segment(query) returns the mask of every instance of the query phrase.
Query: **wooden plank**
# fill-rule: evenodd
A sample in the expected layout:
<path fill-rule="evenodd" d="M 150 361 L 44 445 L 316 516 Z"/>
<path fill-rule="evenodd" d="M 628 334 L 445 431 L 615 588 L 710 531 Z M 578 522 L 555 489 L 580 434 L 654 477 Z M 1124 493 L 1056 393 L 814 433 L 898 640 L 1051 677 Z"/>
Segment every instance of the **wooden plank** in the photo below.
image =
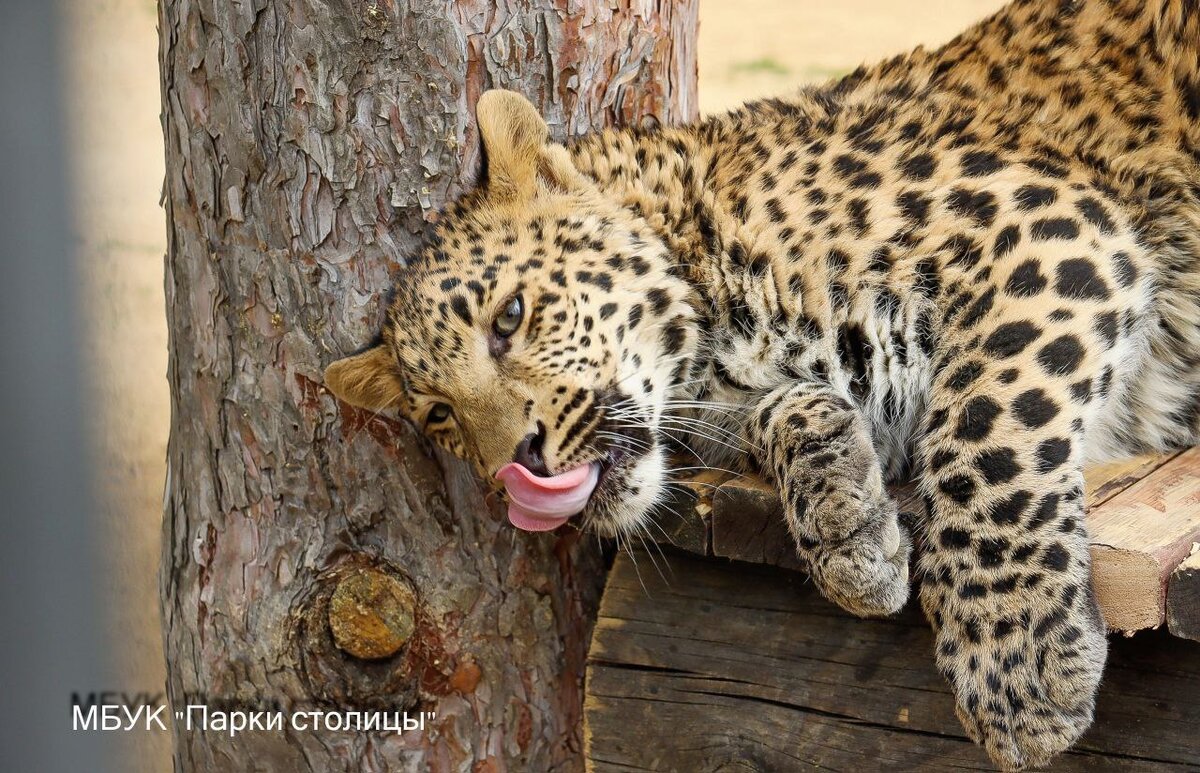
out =
<path fill-rule="evenodd" d="M 1115 630 L 1134 631 L 1163 624 L 1167 577 L 1200 532 L 1200 448 L 1182 452 L 1151 454 L 1089 468 L 1086 477 L 1097 594 L 1108 625 Z M 793 549 L 775 488 L 755 477 L 730 477 L 715 490 L 705 488 L 704 496 L 692 495 L 703 511 L 688 518 L 686 497 L 670 505 L 672 512 L 668 541 L 691 552 L 796 569 L 803 568 Z M 902 511 L 921 512 L 921 503 L 913 485 L 892 488 Z"/>
<path fill-rule="evenodd" d="M 590 771 L 799 770 L 803 769 L 994 770 L 985 753 L 966 738 L 954 714 L 952 695 L 934 667 L 932 634 L 912 603 L 900 616 L 881 620 L 858 620 L 823 600 L 803 575 L 760 565 L 738 564 L 668 551 L 667 579 L 644 571 L 639 582 L 627 557 L 619 556 L 610 575 L 590 649 L 585 704 L 585 751 Z M 1052 771 L 1108 771 L 1193 770 L 1200 765 L 1200 744 L 1195 743 L 1195 728 L 1200 725 L 1200 643 L 1182 642 L 1157 632 L 1114 641 L 1093 727 L 1073 750 L 1059 757 Z"/>
<path fill-rule="evenodd" d="M 1088 521 L 1092 540 L 1093 581 L 1107 624 L 1113 629 L 1127 631 L 1159 626 L 1164 622 L 1166 589 L 1170 574 L 1188 554 L 1193 542 L 1200 539 L 1200 448 L 1192 448 L 1180 454 L 1090 512 Z"/>
<path fill-rule="evenodd" d="M 747 477 L 732 480 L 721 486 L 713 496 L 713 507 L 711 518 L 713 555 L 756 563 L 763 563 L 796 569 L 803 568 L 784 520 L 778 493 L 774 487 L 758 478 Z"/>
<path fill-rule="evenodd" d="M 711 555 L 710 538 L 710 514 L 712 510 L 712 499 L 719 486 L 734 476 L 724 471 L 704 470 L 697 474 L 669 485 L 667 502 L 654 513 L 655 527 L 650 530 L 656 540 L 696 554 Z"/>
<path fill-rule="evenodd" d="M 1128 488 L 1152 472 L 1176 457 L 1183 452 L 1168 452 L 1147 454 L 1116 461 L 1089 466 L 1085 474 L 1085 492 L 1087 505 L 1090 510 L 1102 505 L 1114 496 Z"/>
<path fill-rule="evenodd" d="M 1166 617 L 1169 630 L 1176 636 L 1200 641 L 1200 542 L 1193 544 L 1190 556 L 1183 561 L 1173 572 L 1169 580 L 1166 605 Z"/>

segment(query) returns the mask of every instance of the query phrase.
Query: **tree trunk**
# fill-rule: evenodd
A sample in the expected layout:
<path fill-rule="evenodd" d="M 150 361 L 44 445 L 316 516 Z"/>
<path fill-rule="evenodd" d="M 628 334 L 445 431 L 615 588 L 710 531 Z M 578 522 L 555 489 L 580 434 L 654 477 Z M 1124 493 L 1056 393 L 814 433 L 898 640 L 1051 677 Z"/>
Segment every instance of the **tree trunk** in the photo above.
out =
<path fill-rule="evenodd" d="M 230 733 L 175 721 L 176 769 L 224 771 L 579 770 L 581 678 L 602 566 L 591 539 L 516 533 L 484 501 L 482 487 L 460 463 L 432 452 L 408 425 L 337 404 L 319 383 L 324 364 L 367 343 L 381 320 L 382 292 L 442 202 L 471 182 L 479 165 L 472 105 L 489 86 L 518 89 L 539 105 L 559 138 L 612 123 L 677 122 L 695 117 L 696 0 L 658 3 L 617 0 L 527 0 L 521 3 L 340 0 L 162 0 L 159 10 L 169 252 L 165 261 L 172 401 L 161 584 L 171 709 L 204 703 L 210 711 L 283 709 L 283 728 Z M 291 727 L 292 710 L 434 711 L 423 731 L 353 732 Z"/>

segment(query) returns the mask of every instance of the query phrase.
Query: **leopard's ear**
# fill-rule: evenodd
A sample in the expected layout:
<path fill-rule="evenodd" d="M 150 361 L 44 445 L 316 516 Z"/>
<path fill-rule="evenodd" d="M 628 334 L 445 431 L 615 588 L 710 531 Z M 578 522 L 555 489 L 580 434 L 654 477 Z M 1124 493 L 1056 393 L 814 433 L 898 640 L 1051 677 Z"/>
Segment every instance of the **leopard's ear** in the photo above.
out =
<path fill-rule="evenodd" d="M 327 367 L 324 373 L 325 386 L 339 399 L 354 406 L 372 411 L 376 411 L 396 406 L 403 391 L 403 385 L 394 357 L 385 345 L 381 344 L 360 353 L 335 361 Z"/>
<path fill-rule="evenodd" d="M 491 195 L 503 200 L 524 200 L 532 197 L 540 179 L 552 185 L 565 186 L 574 171 L 562 148 L 550 143 L 549 128 L 534 106 L 521 94 L 505 90 L 490 90 L 481 95 L 476 108 L 476 117 L 486 156 L 487 189 Z"/>

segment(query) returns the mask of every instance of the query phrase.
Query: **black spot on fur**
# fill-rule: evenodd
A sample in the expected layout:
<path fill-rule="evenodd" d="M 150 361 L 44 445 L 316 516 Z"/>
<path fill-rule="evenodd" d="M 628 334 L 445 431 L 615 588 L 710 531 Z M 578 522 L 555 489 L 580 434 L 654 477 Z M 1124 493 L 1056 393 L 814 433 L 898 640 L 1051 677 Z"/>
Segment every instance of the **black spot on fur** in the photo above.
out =
<path fill-rule="evenodd" d="M 833 247 L 828 253 L 826 257 L 826 261 L 830 271 L 835 275 L 840 274 L 848 268 L 849 264 L 849 255 L 844 251 Z"/>
<path fill-rule="evenodd" d="M 469 303 L 464 296 L 458 295 L 454 295 L 450 301 L 451 308 L 462 321 L 468 326 L 473 324 L 473 318 Z"/>
<path fill-rule="evenodd" d="M 940 274 L 936 261 L 930 257 L 918 262 L 915 267 L 916 280 L 914 286 L 916 291 L 927 297 L 935 297 L 939 292 L 941 287 Z"/>
<path fill-rule="evenodd" d="M 955 437 L 960 440 L 979 441 L 987 438 L 991 431 L 995 419 L 1003 410 L 999 403 L 990 397 L 984 395 L 980 395 L 970 399 L 961 410 L 955 432 Z"/>
<path fill-rule="evenodd" d="M 1010 542 L 1003 538 L 980 539 L 976 551 L 982 565 L 989 568 L 1001 565 L 1004 561 L 1004 554 L 1010 546 Z"/>
<path fill-rule="evenodd" d="M 1086 220 L 1095 226 L 1103 234 L 1110 235 L 1116 232 L 1116 226 L 1103 204 L 1093 197 L 1084 197 L 1077 202 L 1077 207 Z"/>
<path fill-rule="evenodd" d="M 989 484 L 994 485 L 1010 481 L 1020 473 L 1022 468 L 1017 461 L 1015 451 L 1009 447 L 986 451 L 980 454 L 976 461 L 976 466 Z"/>
<path fill-rule="evenodd" d="M 966 269 L 970 269 L 977 265 L 982 255 L 982 249 L 976 241 L 962 234 L 958 234 L 949 238 L 941 245 L 941 249 L 950 251 L 951 257 L 949 262 L 950 266 L 959 266 Z"/>
<path fill-rule="evenodd" d="M 937 472 L 951 462 L 959 457 L 954 451 L 943 449 L 934 454 L 929 461 L 928 472 Z"/>
<path fill-rule="evenodd" d="M 996 288 L 991 286 L 973 302 L 959 323 L 960 328 L 965 329 L 971 328 L 981 320 L 993 307 L 996 293 Z"/>
<path fill-rule="evenodd" d="M 1018 226 L 1014 225 L 1008 225 L 998 234 L 993 247 L 993 254 L 994 258 L 998 259 L 1011 252 L 1020 241 L 1020 230 Z"/>
<path fill-rule="evenodd" d="M 939 484 L 939 490 L 960 505 L 968 505 L 975 491 L 975 483 L 973 479 L 964 475 L 956 475 L 943 479 Z"/>
<path fill-rule="evenodd" d="M 1040 639 L 1045 637 L 1050 633 L 1064 624 L 1066 620 L 1066 609 L 1058 608 L 1048 614 L 1039 621 L 1034 628 L 1034 636 Z"/>
<path fill-rule="evenodd" d="M 841 154 L 834 158 L 832 166 L 834 170 L 839 174 L 846 177 L 863 172 L 867 167 L 867 161 L 850 154 Z"/>
<path fill-rule="evenodd" d="M 939 543 L 943 548 L 948 549 L 960 550 L 969 548 L 971 543 L 971 538 L 969 533 L 961 529 L 951 527 L 943 529 L 939 536 Z"/>
<path fill-rule="evenodd" d="M 855 235 L 861 238 L 865 236 L 870 229 L 870 206 L 866 199 L 861 198 L 857 198 L 848 202 L 847 207 L 847 212 L 849 216 L 849 224 Z"/>
<path fill-rule="evenodd" d="M 1030 229 L 1031 237 L 1037 241 L 1044 241 L 1056 239 L 1070 240 L 1079 237 L 1079 224 L 1070 218 L 1059 218 L 1047 218 L 1034 221 Z"/>
<path fill-rule="evenodd" d="M 867 269 L 873 271 L 886 272 L 890 270 L 893 258 L 889 247 L 885 245 L 872 251 L 868 261 Z"/>
<path fill-rule="evenodd" d="M 1118 330 L 1117 312 L 1113 311 L 1101 313 L 1096 315 L 1094 321 L 1094 328 L 1106 347 L 1110 348 L 1116 343 Z"/>
<path fill-rule="evenodd" d="M 1059 543 L 1054 543 L 1046 548 L 1043 553 L 1041 563 L 1046 568 L 1055 571 L 1064 571 L 1068 568 L 1070 560 L 1070 556 L 1067 550 Z"/>
<path fill-rule="evenodd" d="M 1030 297 L 1043 291 L 1048 283 L 1047 278 L 1041 274 L 1039 261 L 1030 259 L 1021 263 L 1014 269 L 1005 286 L 1006 293 L 1016 297 Z"/>
<path fill-rule="evenodd" d="M 1033 531 L 1050 522 L 1057 514 L 1058 504 L 1061 497 L 1056 493 L 1046 495 L 1042 500 L 1029 520 L 1027 527 L 1029 531 Z"/>
<path fill-rule="evenodd" d="M 849 304 L 849 292 L 847 286 L 842 282 L 832 282 L 829 288 L 830 298 L 834 308 L 838 310 L 845 309 Z"/>
<path fill-rule="evenodd" d="M 958 595 L 962 598 L 966 599 L 981 598 L 987 595 L 987 586 L 983 584 L 974 582 L 964 582 L 958 589 Z M 977 661 L 973 655 L 971 660 L 968 663 L 968 667 L 973 671 L 978 668 Z"/>
<path fill-rule="evenodd" d="M 1017 523 L 1032 499 L 1032 494 L 1025 490 L 1020 490 L 994 506 L 990 515 L 993 522 L 999 525 L 1008 525 Z"/>
<path fill-rule="evenodd" d="M 897 196 L 897 205 L 903 217 L 917 227 L 923 227 L 929 223 L 929 213 L 933 200 L 917 191 L 907 191 Z"/>
<path fill-rule="evenodd" d="M 954 391 L 961 392 L 973 383 L 983 371 L 983 364 L 977 361 L 971 361 L 961 366 L 953 372 L 946 382 L 947 386 Z"/>
<path fill-rule="evenodd" d="M 1022 186 L 1015 191 L 1014 200 L 1018 209 L 1027 211 L 1050 205 L 1056 201 L 1057 194 L 1054 188 L 1032 184 Z"/>
<path fill-rule="evenodd" d="M 1109 288 L 1102 278 L 1098 276 L 1094 263 L 1086 258 L 1075 258 L 1062 261 L 1057 268 L 1056 292 L 1066 298 L 1082 300 L 1107 300 L 1110 296 Z"/>
<path fill-rule="evenodd" d="M 1039 473 L 1047 473 L 1062 465 L 1069 457 L 1071 450 L 1071 444 L 1069 440 L 1064 438 L 1054 438 L 1043 441 L 1037 448 L 1037 469 Z"/>
<path fill-rule="evenodd" d="M 1118 252 L 1113 255 L 1112 259 L 1117 279 L 1121 286 L 1127 288 L 1132 287 L 1137 277 L 1138 273 L 1128 254 L 1124 252 Z"/>
<path fill-rule="evenodd" d="M 862 328 L 857 325 L 850 324 L 839 326 L 837 348 L 841 363 L 850 375 L 853 382 L 852 388 L 861 389 L 867 385 L 868 368 L 872 352 L 872 348 L 865 338 Z"/>
<path fill-rule="evenodd" d="M 654 288 L 647 293 L 647 298 L 650 302 L 653 310 L 656 315 L 661 316 L 666 312 L 670 305 L 670 298 L 667 292 L 660 288 Z"/>
<path fill-rule="evenodd" d="M 850 179 L 849 184 L 850 188 L 864 188 L 871 189 L 879 187 L 882 181 L 881 175 L 875 172 L 867 171 L 859 174 Z"/>
<path fill-rule="evenodd" d="M 992 174 L 1004 167 L 998 156 L 990 151 L 976 150 L 965 154 L 962 161 L 962 173 L 968 177 L 980 177 Z"/>
<path fill-rule="evenodd" d="M 1035 388 L 1026 391 L 1017 396 L 1012 403 L 1012 410 L 1015 417 L 1027 428 L 1035 428 L 1043 426 L 1057 416 L 1059 412 L 1059 408 L 1053 399 L 1049 397 L 1043 389 Z"/>
<path fill-rule="evenodd" d="M 686 328 L 678 318 L 668 323 L 663 329 L 662 336 L 663 347 L 665 356 L 669 357 L 675 355 L 681 350 L 686 339 Z"/>
<path fill-rule="evenodd" d="M 1073 373 L 1078 367 L 1085 355 L 1085 351 L 1078 338 L 1072 334 L 1064 334 L 1043 346 L 1037 356 L 1038 362 L 1047 373 L 1058 376 L 1064 376 Z"/>
<path fill-rule="evenodd" d="M 986 353 L 1002 358 L 1014 356 L 1024 350 L 1028 345 L 1039 337 L 1042 331 L 1038 327 L 1027 321 L 1018 321 L 1003 324 L 996 328 L 984 342 L 983 348 Z"/>
<path fill-rule="evenodd" d="M 903 160 L 900 164 L 900 171 L 906 177 L 913 180 L 924 180 L 929 178 L 933 173 L 936 167 L 936 162 L 931 153 L 921 153 Z"/>
<path fill-rule="evenodd" d="M 981 228 L 990 227 L 994 221 L 998 208 L 996 197 L 988 191 L 973 191 L 962 188 L 955 188 L 946 199 L 947 206 L 955 213 L 965 217 L 969 217 Z"/>
<path fill-rule="evenodd" d="M 576 279 L 582 283 L 593 285 L 606 292 L 610 292 L 613 287 L 611 275 L 606 272 L 593 272 L 585 270 L 576 271 Z"/>

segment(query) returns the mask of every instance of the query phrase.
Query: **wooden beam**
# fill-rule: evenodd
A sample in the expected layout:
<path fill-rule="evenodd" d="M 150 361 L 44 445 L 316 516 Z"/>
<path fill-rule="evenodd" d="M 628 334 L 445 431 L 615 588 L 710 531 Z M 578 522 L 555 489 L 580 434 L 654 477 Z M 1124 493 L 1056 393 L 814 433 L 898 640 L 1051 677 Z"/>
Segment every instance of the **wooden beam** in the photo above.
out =
<path fill-rule="evenodd" d="M 1200 641 L 1200 543 L 1193 543 L 1191 554 L 1176 568 L 1169 579 L 1166 606 L 1166 616 L 1169 630 L 1176 636 Z"/>
<path fill-rule="evenodd" d="M 796 569 L 802 568 L 782 514 L 781 503 L 776 488 L 757 478 L 740 478 L 723 484 L 713 496 L 713 508 L 711 516 L 712 540 L 712 553 L 717 556 Z"/>
<path fill-rule="evenodd" d="M 1195 539 L 1200 539 L 1200 448 L 1181 452 L 1153 454 L 1089 468 L 1085 477 L 1089 524 L 1093 538 L 1094 579 L 1097 595 L 1108 625 L 1114 630 L 1131 631 L 1155 627 L 1164 623 L 1167 578 Z M 796 569 L 801 568 L 785 525 L 776 489 L 753 476 L 721 476 L 702 479 L 702 486 L 682 491 L 670 507 L 670 515 L 659 518 L 663 541 L 695 553 Z M 912 485 L 892 488 L 902 510 L 920 513 L 922 505 Z"/>
<path fill-rule="evenodd" d="M 639 580 L 627 556 L 619 556 L 609 576 L 590 650 L 585 701 L 585 749 L 589 771 L 795 770 L 799 769 L 994 770 L 985 753 L 966 738 L 954 714 L 954 701 L 933 663 L 933 636 L 913 604 L 897 618 L 858 620 L 823 600 L 803 575 L 774 568 L 706 559 L 669 550 L 663 574 L 642 570 Z M 1093 728 L 1051 767 L 1052 771 L 1184 771 L 1200 767 L 1200 745 L 1195 743 L 1195 728 L 1200 726 L 1200 644 L 1180 641 L 1161 632 L 1114 641 Z"/>
<path fill-rule="evenodd" d="M 668 543 L 687 551 L 704 555 L 711 553 L 711 536 L 710 516 L 712 509 L 712 499 L 719 486 L 731 477 L 728 473 L 706 470 L 669 487 L 669 498 L 664 507 L 658 509 L 655 514 L 658 527 L 650 530 L 658 541 Z"/>
<path fill-rule="evenodd" d="M 1088 468 L 1085 473 L 1085 497 L 1089 510 L 1094 510 L 1154 471 L 1179 456 L 1181 452 L 1172 452 L 1163 454 L 1146 454 L 1118 461 L 1095 465 Z"/>
<path fill-rule="evenodd" d="M 1200 539 L 1200 448 L 1193 448 L 1177 456 L 1090 511 L 1088 522 L 1092 541 L 1093 581 L 1107 624 L 1115 630 L 1131 631 L 1158 626 L 1164 622 L 1167 582 L 1172 572 L 1188 554 L 1194 540 Z"/>

